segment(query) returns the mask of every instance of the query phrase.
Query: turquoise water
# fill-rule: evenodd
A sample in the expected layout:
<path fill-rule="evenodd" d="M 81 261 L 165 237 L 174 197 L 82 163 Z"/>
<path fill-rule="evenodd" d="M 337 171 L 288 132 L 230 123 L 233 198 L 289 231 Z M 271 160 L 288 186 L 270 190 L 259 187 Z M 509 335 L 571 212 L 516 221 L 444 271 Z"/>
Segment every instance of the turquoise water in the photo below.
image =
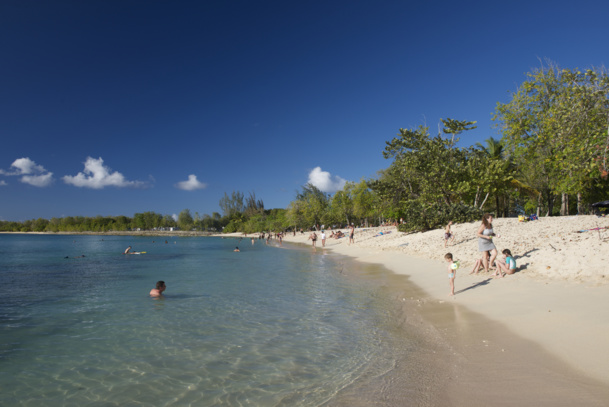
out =
<path fill-rule="evenodd" d="M 299 248 L 283 249 L 257 241 L 208 238 L 166 238 L 111 236 L 0 235 L 0 406 L 287 406 L 332 403 L 341 391 L 374 372 L 381 372 L 392 367 L 391 332 L 386 328 L 390 313 L 386 298 L 373 286 L 360 279 L 347 278 L 341 269 L 345 266 L 330 255 Z M 165 298 L 153 299 L 147 295 L 158 279 L 167 283 Z M 147 254 L 126 256 L 121 254 L 128 245 Z M 232 251 L 237 242 L 242 250 L 239 254 Z"/>

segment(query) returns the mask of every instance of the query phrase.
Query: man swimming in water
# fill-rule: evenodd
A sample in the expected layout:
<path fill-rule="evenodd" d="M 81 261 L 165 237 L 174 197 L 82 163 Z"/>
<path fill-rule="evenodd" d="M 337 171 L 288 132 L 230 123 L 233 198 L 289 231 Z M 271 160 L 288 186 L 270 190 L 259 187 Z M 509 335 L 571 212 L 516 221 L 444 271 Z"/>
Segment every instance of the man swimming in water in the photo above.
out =
<path fill-rule="evenodd" d="M 158 281 L 156 284 L 156 288 L 155 288 L 151 290 L 149 295 L 152 297 L 161 297 L 163 296 L 162 294 L 164 290 L 165 292 L 166 286 L 164 281 Z"/>

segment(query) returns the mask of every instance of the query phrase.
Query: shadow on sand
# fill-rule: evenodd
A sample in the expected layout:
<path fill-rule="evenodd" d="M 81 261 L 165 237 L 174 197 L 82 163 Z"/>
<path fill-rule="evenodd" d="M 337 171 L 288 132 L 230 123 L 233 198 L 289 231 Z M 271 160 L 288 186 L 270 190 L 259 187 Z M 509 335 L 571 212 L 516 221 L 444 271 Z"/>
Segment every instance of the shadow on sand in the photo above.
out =
<path fill-rule="evenodd" d="M 494 279 L 490 278 L 487 278 L 487 279 L 476 283 L 468 287 L 455 292 L 455 295 L 458 294 L 462 293 L 469 290 L 474 289 L 483 286 L 490 284 L 488 283 Z"/>

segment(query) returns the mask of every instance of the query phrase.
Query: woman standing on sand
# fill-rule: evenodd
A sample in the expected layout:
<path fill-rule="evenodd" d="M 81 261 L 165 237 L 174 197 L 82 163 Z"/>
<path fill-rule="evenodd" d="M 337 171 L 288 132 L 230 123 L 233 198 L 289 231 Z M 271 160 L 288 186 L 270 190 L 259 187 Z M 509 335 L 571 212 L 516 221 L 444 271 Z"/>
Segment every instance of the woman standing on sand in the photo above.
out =
<path fill-rule="evenodd" d="M 493 216 L 487 213 L 483 215 L 482 220 L 482 224 L 477 232 L 478 240 L 478 247 L 480 252 L 490 252 L 490 259 L 485 256 L 482 257 L 482 262 L 485 272 L 489 272 L 489 266 L 492 267 L 494 261 L 497 255 L 497 249 L 492 241 L 492 237 L 496 234 L 494 234 L 492 224 Z"/>

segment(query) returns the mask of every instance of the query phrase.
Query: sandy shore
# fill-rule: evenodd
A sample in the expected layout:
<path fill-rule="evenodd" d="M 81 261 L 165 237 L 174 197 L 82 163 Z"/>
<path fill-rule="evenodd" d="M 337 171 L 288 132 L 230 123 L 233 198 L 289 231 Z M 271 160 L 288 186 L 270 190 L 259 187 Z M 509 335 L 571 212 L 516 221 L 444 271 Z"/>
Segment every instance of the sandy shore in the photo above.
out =
<path fill-rule="evenodd" d="M 398 275 L 402 275 L 425 292 L 420 298 L 407 298 L 420 302 L 421 308 L 435 314 L 436 328 L 453 332 L 455 341 L 463 341 L 461 349 L 472 348 L 470 363 L 486 363 L 496 359 L 511 363 L 520 358 L 524 361 L 510 372 L 516 374 L 530 360 L 540 353 L 547 354 L 564 364 L 551 370 L 569 369 L 604 386 L 609 384 L 609 283 L 605 268 L 609 230 L 588 230 L 609 226 L 609 218 L 598 218 L 593 215 L 556 218 L 543 218 L 537 221 L 520 223 L 515 219 L 495 219 L 494 231 L 502 236 L 493 240 L 499 250 L 510 248 L 519 265 L 519 273 L 497 280 L 488 274 L 469 275 L 474 262 L 479 257 L 476 234 L 479 223 L 460 224 L 452 227 L 457 239 L 448 248 L 444 247 L 443 230 L 412 234 L 399 233 L 395 227 L 356 229 L 354 245 L 348 245 L 348 238 L 326 239 L 326 250 L 351 257 L 361 262 L 380 264 Z M 449 251 L 462 262 L 456 278 L 456 297 L 450 297 L 446 269 L 443 257 Z M 465 322 L 470 319 L 464 315 L 471 312 L 487 318 L 490 323 L 475 327 Z M 287 236 L 284 241 L 311 245 L 307 233 Z M 492 324 L 505 328 L 503 338 L 484 330 Z M 481 359 L 477 359 L 480 352 L 486 349 L 496 349 L 495 357 L 488 354 Z M 446 308 L 459 315 L 446 318 Z M 473 383 L 483 378 L 475 378 L 475 374 L 467 380 Z M 438 313 L 436 306 L 450 305 Z M 316 251 L 323 250 L 319 238 Z M 514 340 L 523 337 L 525 342 Z"/>

